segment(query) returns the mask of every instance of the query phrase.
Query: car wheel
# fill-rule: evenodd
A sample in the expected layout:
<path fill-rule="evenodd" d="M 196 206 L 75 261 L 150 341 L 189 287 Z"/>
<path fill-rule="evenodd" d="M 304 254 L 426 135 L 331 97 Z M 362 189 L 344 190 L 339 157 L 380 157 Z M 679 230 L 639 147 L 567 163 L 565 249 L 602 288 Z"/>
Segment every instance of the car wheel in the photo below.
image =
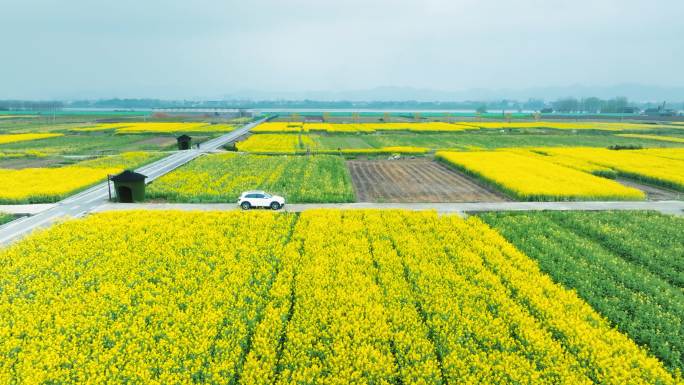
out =
<path fill-rule="evenodd" d="M 244 203 L 240 203 L 242 204 L 240 205 L 243 210 L 248 210 L 252 207 L 251 206 L 249 202 L 242 202 Z"/>
<path fill-rule="evenodd" d="M 281 206 L 280 205 L 278 202 L 273 202 L 270 204 L 270 208 L 273 210 L 277 210 L 280 209 Z"/>

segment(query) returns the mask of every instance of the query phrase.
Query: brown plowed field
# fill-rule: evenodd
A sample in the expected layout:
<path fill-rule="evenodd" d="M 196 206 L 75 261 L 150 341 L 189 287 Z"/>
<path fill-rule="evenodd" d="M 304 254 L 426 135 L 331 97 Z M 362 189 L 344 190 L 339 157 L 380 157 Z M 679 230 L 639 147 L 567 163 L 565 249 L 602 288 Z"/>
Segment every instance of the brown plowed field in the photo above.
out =
<path fill-rule="evenodd" d="M 347 162 L 352 178 L 357 197 L 360 202 L 491 202 L 508 200 L 505 196 L 482 186 L 467 176 L 452 170 L 441 164 L 427 159 L 413 159 L 409 160 L 353 160 Z"/>

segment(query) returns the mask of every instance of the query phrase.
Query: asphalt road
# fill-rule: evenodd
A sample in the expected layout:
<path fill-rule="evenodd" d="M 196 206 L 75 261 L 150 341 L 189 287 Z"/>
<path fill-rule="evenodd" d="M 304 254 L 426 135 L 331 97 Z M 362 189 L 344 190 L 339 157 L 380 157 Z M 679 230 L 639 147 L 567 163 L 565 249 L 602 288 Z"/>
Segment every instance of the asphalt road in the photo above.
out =
<path fill-rule="evenodd" d="M 48 226 L 62 218 L 79 217 L 106 203 L 108 198 L 108 184 L 104 182 L 65 199 L 37 214 L 15 220 L 0 227 L 0 245 L 4 245 L 21 238 L 36 229 Z M 190 150 L 180 151 L 162 159 L 137 169 L 135 171 L 147 176 L 146 183 L 151 182 L 157 178 L 185 164 L 207 152 L 213 151 L 245 134 L 254 127 L 265 120 L 261 120 L 249 124 L 231 132 L 201 144 L 199 149 L 194 148 Z"/>

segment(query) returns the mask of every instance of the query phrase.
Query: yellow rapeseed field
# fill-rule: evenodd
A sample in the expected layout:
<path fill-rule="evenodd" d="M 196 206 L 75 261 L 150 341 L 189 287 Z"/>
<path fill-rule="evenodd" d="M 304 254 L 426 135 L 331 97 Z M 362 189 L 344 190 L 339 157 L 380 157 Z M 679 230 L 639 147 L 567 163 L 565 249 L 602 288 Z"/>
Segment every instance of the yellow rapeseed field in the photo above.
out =
<path fill-rule="evenodd" d="M 684 148 L 648 148 L 650 149 L 635 150 L 632 152 L 639 154 L 644 154 L 652 156 L 662 157 L 672 159 L 684 161 Z"/>
<path fill-rule="evenodd" d="M 684 161 L 673 154 L 679 154 L 680 158 L 684 153 L 684 149 L 675 149 L 663 150 L 659 149 L 629 150 L 622 150 L 618 151 L 599 148 L 548 148 L 543 151 L 551 155 L 558 155 L 571 157 L 616 170 L 620 174 L 682 190 L 684 190 Z M 670 157 L 662 155 L 670 153 Z"/>
<path fill-rule="evenodd" d="M 260 134 L 251 136 L 245 140 L 237 143 L 236 148 L 241 151 L 256 153 L 267 153 L 290 154 L 316 149 L 316 143 L 307 135 L 294 135 L 272 134 Z"/>
<path fill-rule="evenodd" d="M 63 136 L 63 134 L 57 133 L 30 133 L 26 134 L 0 134 L 0 144 L 12 143 L 17 142 L 36 140 L 56 137 Z"/>
<path fill-rule="evenodd" d="M 648 130 L 667 127 L 660 125 L 640 123 L 603 122 L 567 122 L 529 121 L 527 122 L 458 122 L 458 124 L 471 125 L 481 128 L 496 129 L 505 129 L 510 128 L 515 129 L 538 128 L 543 128 L 565 130 L 590 130 L 613 131 L 640 130 Z"/>
<path fill-rule="evenodd" d="M 318 131 L 334 133 L 370 133 L 378 131 L 400 131 L 423 132 L 453 132 L 478 129 L 471 125 L 457 124 L 441 122 L 417 122 L 395 123 L 315 123 L 293 122 L 267 122 L 259 125 L 252 130 L 253 132 L 272 133 L 314 132 Z"/>
<path fill-rule="evenodd" d="M 122 122 L 117 123 L 101 123 L 97 124 L 78 127 L 75 127 L 70 130 L 80 132 L 103 131 L 112 130 L 128 126 L 133 123 Z"/>
<path fill-rule="evenodd" d="M 618 134 L 617 136 L 625 137 L 630 138 L 647 139 L 661 141 L 681 143 L 684 143 L 684 138 L 680 137 L 663 136 L 659 135 L 636 134 Z"/>
<path fill-rule="evenodd" d="M 9 169 L 0 169 L 0 178 L 3 182 L 3 186 L 0 190 L 0 203 L 40 203 L 57 201 L 64 197 L 81 189 L 96 183 L 106 178 L 107 174 L 115 174 L 122 170 L 115 168 L 95 168 L 67 166 L 56 168 L 29 168 L 17 170 Z"/>
<path fill-rule="evenodd" d="M 513 383 L 536 384 L 675 384 L 679 382 L 651 354 L 620 333 L 572 291 L 561 287 L 540 271 L 538 265 L 478 219 L 436 215 L 431 212 L 317 210 L 296 215 L 265 212 L 111 212 L 70 221 L 34 235 L 0 253 L 0 275 L 4 280 L 0 294 L 0 384 L 29 384 L 134 383 L 145 384 L 287 384 L 304 383 L 345 384 L 361 383 L 378 384 Z"/>
<path fill-rule="evenodd" d="M 543 159 L 539 156 L 506 151 L 460 152 L 440 152 L 435 155 L 440 159 L 488 182 L 517 198 L 528 200 L 578 200 L 582 199 L 597 200 L 611 199 L 626 200 L 636 200 L 645 199 L 644 193 L 639 190 L 624 186 L 614 181 L 596 176 Z"/>
<path fill-rule="evenodd" d="M 116 174 L 128 168 L 135 168 L 158 158 L 162 155 L 142 152 L 132 152 L 83 161 L 69 166 L 53 168 L 0 169 L 0 180 L 4 181 L 0 191 L 0 203 L 35 203 L 54 202 L 105 179 L 108 174 Z"/>
<path fill-rule="evenodd" d="M 203 122 L 192 123 L 184 122 L 120 122 L 118 123 L 104 123 L 91 126 L 74 128 L 73 131 L 95 131 L 116 130 L 116 133 L 124 134 L 145 133 L 194 133 L 228 132 L 234 129 L 234 125 L 224 124 L 211 124 Z"/>
<path fill-rule="evenodd" d="M 203 203 L 236 202 L 241 193 L 247 190 L 258 189 L 285 197 L 288 203 L 335 202 L 354 202 L 355 197 L 350 174 L 342 157 L 327 155 L 303 156 L 266 156 L 229 152 L 227 153 L 206 155 L 155 180 L 147 189 L 147 197 L 154 199 L 164 199 L 169 201 Z"/>
<path fill-rule="evenodd" d="M 534 157 L 541 160 L 546 161 L 592 174 L 600 176 L 604 176 L 614 178 L 618 175 L 616 172 L 610 168 L 593 163 L 589 161 L 562 154 L 557 154 L 551 155 L 543 148 L 501 148 L 496 151 L 501 151 L 517 153 L 529 157 Z"/>
<path fill-rule="evenodd" d="M 179 133 L 206 132 L 224 132 L 233 130 L 235 126 L 223 124 L 217 124 L 213 125 L 206 123 L 137 123 L 125 127 L 119 128 L 115 131 L 118 133 Z"/>
<path fill-rule="evenodd" d="M 335 149 L 323 149 L 319 148 L 318 143 L 309 135 L 277 134 L 260 134 L 250 136 L 247 140 L 237 143 L 236 148 L 241 151 L 259 154 L 303 154 L 307 153 L 324 154 L 358 154 L 365 155 L 388 154 L 398 153 L 401 154 L 424 154 L 430 151 L 428 148 L 411 146 L 394 146 L 374 148 L 344 148 L 339 150 Z"/>

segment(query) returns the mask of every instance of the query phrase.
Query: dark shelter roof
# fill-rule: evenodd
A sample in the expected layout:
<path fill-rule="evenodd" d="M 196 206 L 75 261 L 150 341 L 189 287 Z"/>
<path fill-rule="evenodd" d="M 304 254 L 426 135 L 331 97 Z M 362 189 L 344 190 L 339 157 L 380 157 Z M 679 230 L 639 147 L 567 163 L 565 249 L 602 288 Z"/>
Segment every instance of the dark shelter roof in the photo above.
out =
<path fill-rule="evenodd" d="M 183 141 L 191 140 L 191 137 L 185 134 L 182 135 L 176 138 L 178 139 L 176 140 Z"/>
<path fill-rule="evenodd" d="M 144 181 L 147 177 L 148 176 L 128 170 L 126 170 L 121 173 L 112 177 L 111 180 L 115 182 L 133 182 Z"/>

